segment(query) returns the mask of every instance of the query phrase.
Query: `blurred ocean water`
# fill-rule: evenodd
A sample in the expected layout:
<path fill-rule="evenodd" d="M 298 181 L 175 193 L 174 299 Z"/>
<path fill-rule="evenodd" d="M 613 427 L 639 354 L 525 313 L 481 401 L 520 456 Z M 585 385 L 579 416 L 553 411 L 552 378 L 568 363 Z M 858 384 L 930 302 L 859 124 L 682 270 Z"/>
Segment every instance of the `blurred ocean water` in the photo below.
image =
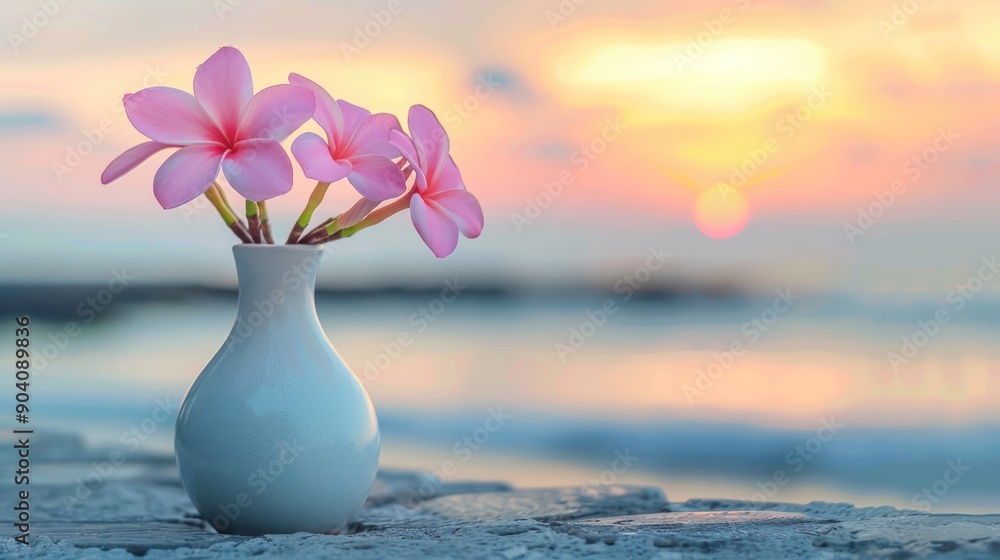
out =
<path fill-rule="evenodd" d="M 378 411 L 385 440 L 383 464 L 435 469 L 448 460 L 460 465 L 459 478 L 498 478 L 524 485 L 659 482 L 672 498 L 713 497 L 784 501 L 819 499 L 944 511 L 988 511 L 1000 504 L 1000 448 L 995 439 L 1000 426 L 997 305 L 987 300 L 957 311 L 942 298 L 896 297 L 867 300 L 831 297 L 641 297 L 623 299 L 621 294 L 587 293 L 526 295 L 463 293 L 446 304 L 437 292 L 332 294 L 319 299 L 318 308 L 329 337 L 366 384 Z M 152 290 L 149 297 L 118 301 L 95 313 L 58 301 L 87 301 L 69 293 L 6 299 L 8 316 L 18 305 L 33 313 L 33 346 L 42 356 L 33 377 L 32 424 L 44 434 L 64 434 L 92 450 L 119 449 L 128 453 L 170 453 L 175 410 L 188 386 L 227 337 L 235 312 L 235 293 L 207 291 L 189 295 Z M 66 335 L 69 320 L 80 326 L 77 335 Z M 12 344 L 3 344 L 0 355 L 10 359 Z M 948 322 L 932 320 L 944 308 Z"/>

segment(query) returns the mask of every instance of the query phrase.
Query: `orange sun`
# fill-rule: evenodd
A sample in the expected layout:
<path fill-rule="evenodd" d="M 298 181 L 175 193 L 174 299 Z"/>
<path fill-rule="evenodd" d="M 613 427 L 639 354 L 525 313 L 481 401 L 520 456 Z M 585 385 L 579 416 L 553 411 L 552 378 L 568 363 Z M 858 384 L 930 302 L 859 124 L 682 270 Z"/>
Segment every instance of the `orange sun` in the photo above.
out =
<path fill-rule="evenodd" d="M 710 237 L 718 239 L 730 238 L 741 232 L 749 221 L 749 209 L 745 196 L 736 189 L 724 183 L 720 183 L 704 191 L 697 200 L 694 212 L 694 221 L 701 232 Z"/>

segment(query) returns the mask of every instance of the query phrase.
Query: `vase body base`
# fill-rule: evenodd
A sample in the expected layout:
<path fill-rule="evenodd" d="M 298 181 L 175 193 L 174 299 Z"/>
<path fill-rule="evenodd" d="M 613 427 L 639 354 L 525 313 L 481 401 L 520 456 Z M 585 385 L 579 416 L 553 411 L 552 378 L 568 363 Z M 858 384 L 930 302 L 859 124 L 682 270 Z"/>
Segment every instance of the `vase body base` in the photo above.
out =
<path fill-rule="evenodd" d="M 183 485 L 200 514 L 220 533 L 254 535 L 303 532 L 328 533 L 341 530 L 364 504 L 377 472 L 380 445 L 378 423 L 371 402 L 362 384 L 332 347 L 319 324 L 313 295 L 315 276 L 322 253 L 322 246 L 254 246 L 234 247 L 240 284 L 240 300 L 237 320 L 227 341 L 191 386 L 180 407 L 174 445 Z"/>

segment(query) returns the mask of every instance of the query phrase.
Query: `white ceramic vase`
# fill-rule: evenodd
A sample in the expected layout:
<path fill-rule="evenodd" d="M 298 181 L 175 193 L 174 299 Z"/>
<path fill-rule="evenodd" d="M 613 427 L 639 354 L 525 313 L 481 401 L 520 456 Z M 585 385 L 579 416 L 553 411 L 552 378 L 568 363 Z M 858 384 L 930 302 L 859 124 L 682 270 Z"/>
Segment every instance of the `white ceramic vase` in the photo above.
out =
<path fill-rule="evenodd" d="M 183 485 L 200 514 L 220 532 L 247 535 L 302 532 L 325 533 L 340 531 L 358 511 L 370 493 L 376 474 L 380 447 L 379 430 L 374 408 L 363 386 L 328 341 L 316 313 L 314 295 L 316 273 L 323 255 L 322 245 L 236 245 L 234 251 L 239 281 L 238 317 L 228 339 L 191 386 L 180 407 L 175 436 L 175 449 Z"/>

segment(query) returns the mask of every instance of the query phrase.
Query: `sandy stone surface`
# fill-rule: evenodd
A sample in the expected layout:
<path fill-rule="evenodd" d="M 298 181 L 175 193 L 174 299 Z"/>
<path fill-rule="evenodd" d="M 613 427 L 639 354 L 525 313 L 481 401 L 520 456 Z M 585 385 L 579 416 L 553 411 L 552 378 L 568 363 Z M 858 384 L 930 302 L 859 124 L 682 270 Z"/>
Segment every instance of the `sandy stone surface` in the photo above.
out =
<path fill-rule="evenodd" d="M 39 466 L 39 476 L 32 483 L 31 545 L 26 547 L 13 541 L 12 510 L 3 508 L 0 559 L 126 559 L 138 557 L 156 559 L 478 558 L 502 560 L 556 558 L 715 558 L 955 558 L 1000 558 L 1000 515 L 936 515 L 890 508 L 856 508 L 848 504 L 768 504 L 758 507 L 735 501 L 701 499 L 671 504 L 659 488 L 622 486 L 543 489 L 517 489 L 501 482 L 437 482 L 416 472 L 382 472 L 366 507 L 343 535 L 271 535 L 254 538 L 216 534 L 197 514 L 180 485 L 175 467 L 165 458 L 152 458 L 134 463 L 106 481 L 83 501 L 66 500 L 79 489 L 65 472 L 80 472 L 57 463 Z M 8 482 L 0 483 L 4 496 L 12 496 L 13 486 Z"/>

